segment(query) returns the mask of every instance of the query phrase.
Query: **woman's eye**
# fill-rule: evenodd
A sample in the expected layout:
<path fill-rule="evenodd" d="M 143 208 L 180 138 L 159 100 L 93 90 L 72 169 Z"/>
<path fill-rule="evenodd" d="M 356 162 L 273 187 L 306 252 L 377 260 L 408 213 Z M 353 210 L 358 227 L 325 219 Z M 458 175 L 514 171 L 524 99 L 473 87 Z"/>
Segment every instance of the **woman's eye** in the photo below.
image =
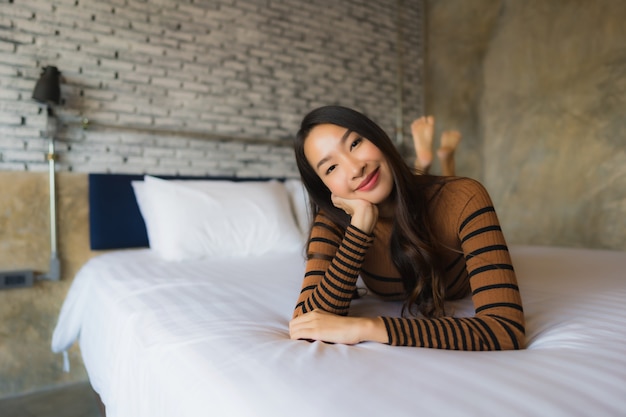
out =
<path fill-rule="evenodd" d="M 362 139 L 362 138 L 358 137 L 360 138 L 357 138 L 352 142 L 350 147 L 351 149 L 355 147 L 360 143 L 361 143 Z"/>
<path fill-rule="evenodd" d="M 334 169 L 335 169 L 336 165 L 331 165 L 326 171 L 326 175 L 330 174 Z"/>

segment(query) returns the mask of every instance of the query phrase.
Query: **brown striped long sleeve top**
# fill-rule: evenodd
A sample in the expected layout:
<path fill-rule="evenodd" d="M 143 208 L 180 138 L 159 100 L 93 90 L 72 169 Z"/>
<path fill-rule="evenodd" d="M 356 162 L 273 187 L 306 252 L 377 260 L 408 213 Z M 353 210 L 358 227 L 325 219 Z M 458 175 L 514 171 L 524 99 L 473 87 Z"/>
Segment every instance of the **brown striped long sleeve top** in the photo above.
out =
<path fill-rule="evenodd" d="M 460 178 L 446 183 L 432 199 L 429 212 L 434 234 L 443 242 L 444 252 L 439 254 L 445 262 L 446 299 L 459 299 L 471 293 L 475 311 L 473 317 L 449 317 L 435 318 L 413 317 L 382 317 L 388 334 L 389 344 L 461 350 L 498 350 L 523 348 L 525 325 L 521 299 L 509 252 L 490 197 L 481 184 L 468 178 Z M 351 225 L 344 231 L 320 212 L 314 220 L 308 247 L 308 257 L 303 285 L 293 317 L 318 309 L 347 316 L 359 274 L 369 291 L 386 300 L 404 300 L 405 293 L 400 276 L 391 259 L 389 245 L 393 219 L 379 218 L 371 236 Z"/>

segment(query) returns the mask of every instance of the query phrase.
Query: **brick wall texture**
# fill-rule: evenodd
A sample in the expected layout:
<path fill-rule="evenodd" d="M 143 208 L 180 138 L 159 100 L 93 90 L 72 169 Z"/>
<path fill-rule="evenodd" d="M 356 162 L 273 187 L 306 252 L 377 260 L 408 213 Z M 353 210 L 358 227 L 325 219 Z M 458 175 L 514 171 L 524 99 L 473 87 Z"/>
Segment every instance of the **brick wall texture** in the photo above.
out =
<path fill-rule="evenodd" d="M 43 171 L 47 169 L 48 135 L 54 132 L 59 171 L 146 173 L 157 174 L 259 176 L 295 176 L 296 170 L 290 142 L 304 113 L 325 104 L 342 104 L 367 113 L 402 145 L 402 133 L 406 138 L 411 120 L 422 111 L 423 6 L 420 0 L 373 1 L 369 0 L 67 0 L 0 0 L 0 171 Z M 45 66 L 56 66 L 61 72 L 62 103 L 54 108 L 54 119 L 30 97 L 37 79 Z"/>

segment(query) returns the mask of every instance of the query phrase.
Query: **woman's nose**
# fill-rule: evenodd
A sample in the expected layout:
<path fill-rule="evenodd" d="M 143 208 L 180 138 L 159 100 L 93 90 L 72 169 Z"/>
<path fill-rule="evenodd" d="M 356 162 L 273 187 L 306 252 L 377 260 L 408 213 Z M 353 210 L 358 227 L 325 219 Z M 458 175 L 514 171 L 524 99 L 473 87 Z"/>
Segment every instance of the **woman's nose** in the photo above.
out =
<path fill-rule="evenodd" d="M 350 163 L 351 172 L 353 177 L 354 178 L 358 178 L 363 176 L 365 171 L 365 166 L 366 164 L 364 162 L 357 159 L 352 159 Z"/>

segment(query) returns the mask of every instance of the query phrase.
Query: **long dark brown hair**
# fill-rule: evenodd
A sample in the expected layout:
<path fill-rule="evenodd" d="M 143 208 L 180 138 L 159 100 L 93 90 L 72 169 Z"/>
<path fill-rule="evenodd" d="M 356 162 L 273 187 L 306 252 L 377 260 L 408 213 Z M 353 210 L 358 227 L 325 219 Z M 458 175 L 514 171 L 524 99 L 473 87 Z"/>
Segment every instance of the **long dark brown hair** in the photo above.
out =
<path fill-rule="evenodd" d="M 430 227 L 428 211 L 429 198 L 427 190 L 434 186 L 441 186 L 443 180 L 439 177 L 424 175 L 418 175 L 410 169 L 386 133 L 378 125 L 363 114 L 352 109 L 340 106 L 324 106 L 314 110 L 305 116 L 295 138 L 294 147 L 297 165 L 304 185 L 309 193 L 313 217 L 321 211 L 340 227 L 346 229 L 350 222 L 350 217 L 343 211 L 332 204 L 330 191 L 308 162 L 304 153 L 304 143 L 313 128 L 321 124 L 334 124 L 353 131 L 372 142 L 384 155 L 391 169 L 394 182 L 394 186 L 390 197 L 394 202 L 394 220 L 390 242 L 391 257 L 402 278 L 406 296 L 402 314 L 418 311 L 427 317 L 438 317 L 444 315 L 445 283 L 443 277 L 443 268 L 439 255 L 439 244 Z"/>

